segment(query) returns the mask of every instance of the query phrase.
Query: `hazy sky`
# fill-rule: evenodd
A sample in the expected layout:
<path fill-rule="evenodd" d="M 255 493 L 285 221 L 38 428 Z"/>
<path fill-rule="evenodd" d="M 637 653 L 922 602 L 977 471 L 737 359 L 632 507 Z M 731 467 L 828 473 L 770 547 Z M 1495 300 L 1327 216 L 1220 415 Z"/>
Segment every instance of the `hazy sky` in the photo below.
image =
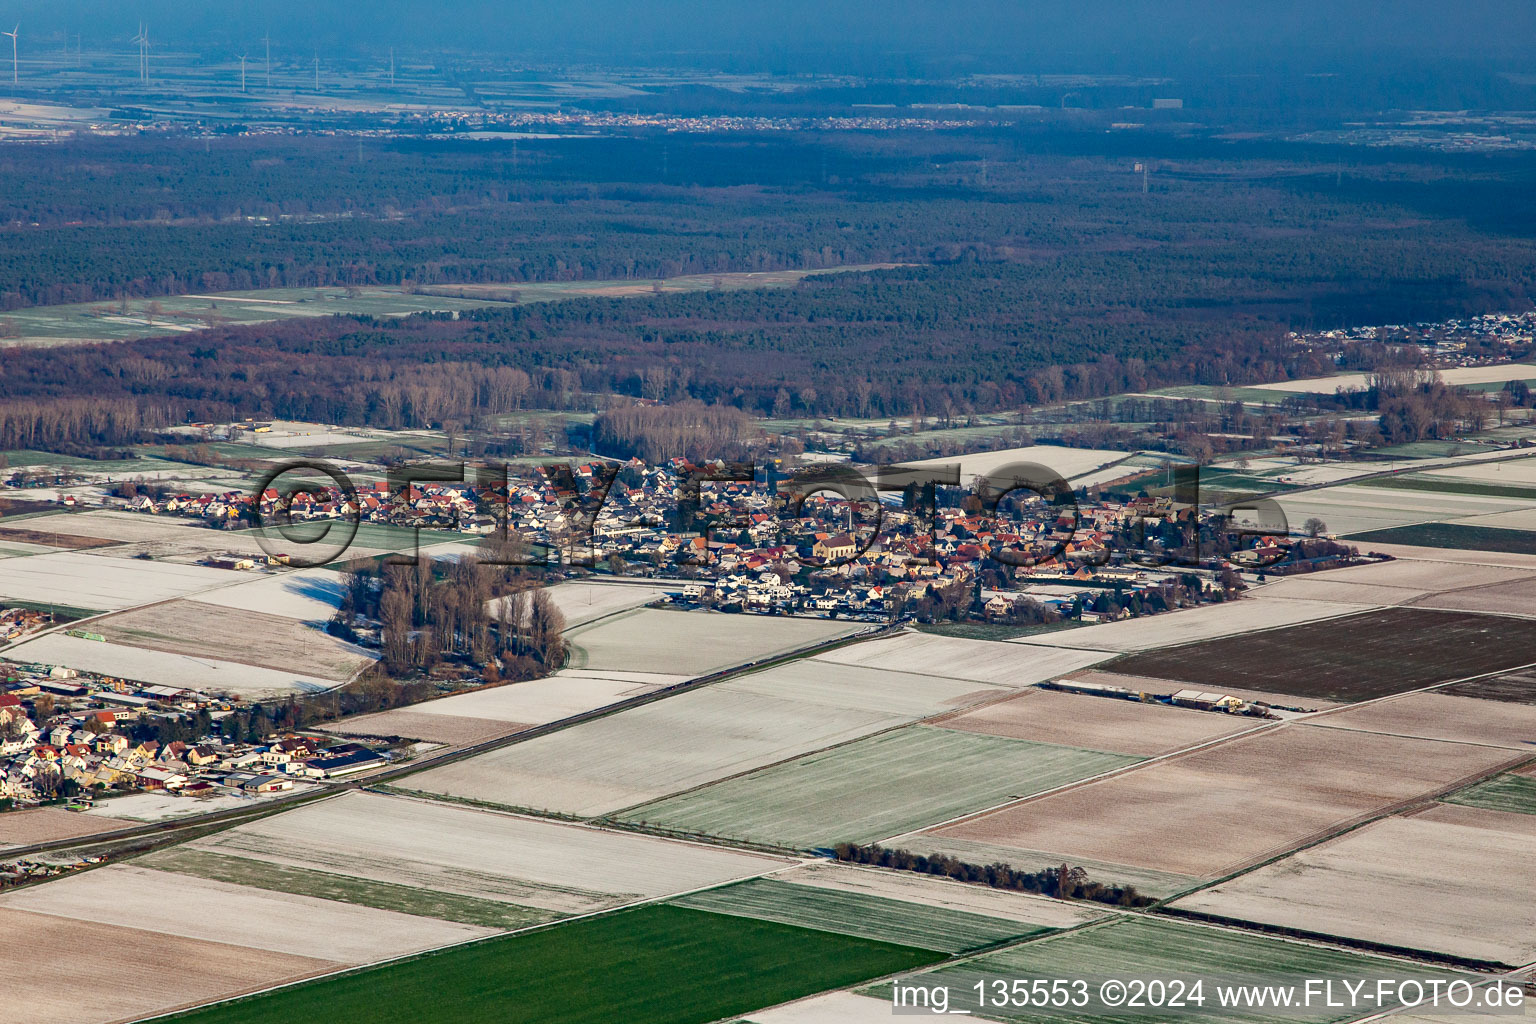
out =
<path fill-rule="evenodd" d="M 21 20 L 24 31 L 38 38 L 78 32 L 100 45 L 132 32 L 141 18 L 150 20 L 155 38 L 179 44 L 239 45 L 270 31 L 275 39 L 296 46 L 486 49 L 512 53 L 591 55 L 648 60 L 675 53 L 710 53 L 775 62 L 792 55 L 815 56 L 819 65 L 843 55 L 859 60 L 913 53 L 951 59 L 985 57 L 988 63 L 1095 63 L 1266 59 L 1275 63 L 1408 51 L 1424 55 L 1467 56 L 1494 53 L 1504 60 L 1532 51 L 1536 40 L 1536 4 L 1528 0 L 1178 0 L 760 0 L 519 0 L 515 3 L 478 0 L 0 0 L 0 21 Z"/>

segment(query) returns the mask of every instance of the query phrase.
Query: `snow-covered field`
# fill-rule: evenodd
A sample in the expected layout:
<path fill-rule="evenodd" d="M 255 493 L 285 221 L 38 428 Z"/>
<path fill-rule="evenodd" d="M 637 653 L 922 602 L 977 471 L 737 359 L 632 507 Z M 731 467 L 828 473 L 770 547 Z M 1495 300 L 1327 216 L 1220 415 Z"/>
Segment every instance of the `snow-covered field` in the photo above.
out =
<path fill-rule="evenodd" d="M 238 885 L 118 863 L 0 896 L 0 909 L 22 910 L 188 938 L 318 958 L 346 964 L 358 964 L 493 934 L 495 930 L 323 899 Z"/>
<path fill-rule="evenodd" d="M 751 877 L 785 867 L 788 861 L 772 857 L 412 799 L 355 792 L 249 823 L 190 844 L 193 848 L 288 865 L 568 913 L 575 913 Z"/>
<path fill-rule="evenodd" d="M 6 652 L 5 658 L 11 661 L 66 666 L 78 670 L 144 682 L 211 692 L 224 691 L 248 697 L 319 691 L 337 686 L 336 681 L 297 673 L 91 640 L 54 633 L 27 642 Z"/>
<path fill-rule="evenodd" d="M 1130 452 L 1045 445 L 1035 445 L 996 451 L 919 460 L 903 464 L 923 467 L 958 463 L 961 467 L 961 485 L 970 485 L 978 474 L 990 477 L 1006 467 L 1017 464 L 1026 463 L 1045 467 L 1068 480 L 1091 473 L 1111 463 L 1127 458 Z"/>
<path fill-rule="evenodd" d="M 1449 368 L 1439 372 L 1446 384 L 1461 385 L 1505 382 L 1515 380 L 1536 380 L 1536 365 L 1514 363 L 1490 366 Z M 1358 390 L 1369 386 L 1370 374 L 1356 373 L 1326 377 L 1276 382 L 1249 386 L 1257 389 L 1291 393 L 1310 392 L 1332 393 L 1339 389 Z"/>
<path fill-rule="evenodd" d="M 239 582 L 243 575 L 232 571 L 158 561 L 119 558 L 79 551 L 59 551 L 22 558 L 7 559 L 0 577 L 0 598 L 46 604 L 50 602 L 84 609 L 113 610 L 178 597 Z"/>

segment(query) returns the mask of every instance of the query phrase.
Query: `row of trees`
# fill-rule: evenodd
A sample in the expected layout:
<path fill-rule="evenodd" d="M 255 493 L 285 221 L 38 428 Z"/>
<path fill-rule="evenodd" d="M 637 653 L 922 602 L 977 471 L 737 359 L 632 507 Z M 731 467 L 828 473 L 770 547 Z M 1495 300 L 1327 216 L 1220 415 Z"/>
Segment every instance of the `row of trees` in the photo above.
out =
<path fill-rule="evenodd" d="M 1064 864 L 1035 871 L 1020 870 L 1000 862 L 984 865 L 973 864 L 945 854 L 926 855 L 874 845 L 839 843 L 833 849 L 834 857 L 843 862 L 870 865 L 941 876 L 1000 889 L 1036 893 L 1058 898 L 1094 901 L 1125 907 L 1148 906 L 1156 900 L 1139 894 L 1134 886 L 1107 885 L 1090 879 L 1084 869 Z"/>

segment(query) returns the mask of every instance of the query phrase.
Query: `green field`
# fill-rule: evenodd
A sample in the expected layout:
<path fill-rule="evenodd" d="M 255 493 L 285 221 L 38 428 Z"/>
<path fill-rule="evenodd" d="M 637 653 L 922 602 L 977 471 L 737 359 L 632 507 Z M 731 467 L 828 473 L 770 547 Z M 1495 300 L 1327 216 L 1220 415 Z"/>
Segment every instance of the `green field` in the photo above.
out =
<path fill-rule="evenodd" d="M 1282 483 L 1263 476 L 1218 468 L 1202 470 L 1199 479 L 1202 500 L 1211 500 L 1210 496 L 1218 494 L 1259 494 L 1292 490 L 1298 485 Z"/>
<path fill-rule="evenodd" d="M 1536 814 L 1536 778 L 1510 774 L 1503 774 L 1468 787 L 1445 798 L 1447 802 L 1490 810 L 1532 814 Z"/>
<path fill-rule="evenodd" d="M 359 523 L 348 549 L 378 549 L 409 554 L 418 542 L 417 529 L 381 523 Z M 296 522 L 285 530 L 293 543 L 314 543 L 306 538 L 324 537 L 323 545 L 330 546 L 346 535 L 346 524 L 340 520 L 319 520 L 312 522 Z M 455 541 L 465 542 L 474 539 L 474 535 L 449 531 L 422 529 L 419 533 L 419 544 L 423 547 Z M 275 521 L 266 528 L 275 541 L 285 537 L 280 531 L 280 524 Z M 325 532 L 328 525 L 332 532 Z"/>
<path fill-rule="evenodd" d="M 987 1008 L 987 1014 L 1006 1021 L 1088 1024 L 1161 1024 L 1167 1020 L 1255 1024 L 1311 1022 L 1317 1024 L 1362 1016 L 1359 1009 L 1318 1006 L 1308 1012 L 1216 1006 L 1215 985 L 1301 983 L 1312 978 L 1345 978 L 1352 979 L 1457 977 L 1445 972 L 1250 934 L 1138 917 L 1044 938 L 926 974 L 918 980 L 948 982 L 953 1010 L 961 993 L 972 993 L 976 981 L 999 978 L 1094 979 L 1093 988 L 1103 979 L 1204 978 L 1206 1003 L 1173 1010 L 1082 1010 Z M 890 986 L 878 986 L 868 993 L 890 1001 Z"/>
<path fill-rule="evenodd" d="M 1052 930 L 1044 927 L 967 912 L 857 893 L 761 878 L 689 895 L 672 901 L 679 906 L 899 944 L 944 953 L 959 953 Z"/>
<path fill-rule="evenodd" d="M 1370 450 L 1373 456 L 1393 458 L 1434 458 L 1453 457 L 1470 454 L 1485 453 L 1491 450 L 1490 446 L 1471 442 L 1451 440 L 1425 440 L 1378 448 Z"/>
<path fill-rule="evenodd" d="M 629 810 L 622 818 L 664 828 L 802 849 L 827 847 L 841 841 L 869 843 L 1137 762 L 1140 758 L 924 726 L 912 726 L 864 739 Z"/>
<path fill-rule="evenodd" d="M 938 961 L 938 954 L 913 948 L 666 905 L 652 906 L 478 943 L 191 1012 L 175 1019 L 196 1024 L 472 1024 L 700 1024 Z"/>
<path fill-rule="evenodd" d="M 513 930 L 553 921 L 562 915 L 506 903 L 441 892 L 417 886 L 400 885 L 206 851 L 174 847 L 134 861 L 136 865 L 230 883 L 486 927 Z"/>
<path fill-rule="evenodd" d="M 1084 624 L 1074 618 L 1054 623 L 1018 626 L 995 623 L 950 623 L 919 624 L 914 627 L 920 632 L 963 639 L 1003 641 L 1079 627 Z"/>
<path fill-rule="evenodd" d="M 1530 554 L 1536 554 L 1536 534 L 1521 530 L 1492 527 L 1482 527 L 1450 523 L 1423 523 L 1407 526 L 1387 528 L 1351 535 L 1345 539 L 1361 544 L 1382 543 L 1400 544 L 1439 548 Z"/>
<path fill-rule="evenodd" d="M 1445 493 L 1536 499 L 1536 487 L 1482 483 L 1448 477 L 1426 476 L 1405 476 L 1372 479 L 1367 482 L 1369 487 Z"/>
<path fill-rule="evenodd" d="M 11 471 L 22 469 L 41 469 L 47 471 L 68 471 L 130 476 L 136 474 L 176 471 L 193 472 L 207 472 L 206 467 L 173 461 L 154 455 L 151 449 L 141 450 L 139 458 L 122 460 L 96 460 L 63 454 L 27 449 L 0 451 L 6 469 L 0 476 L 9 476 Z M 25 489 L 14 493 L 19 497 L 25 497 Z"/>

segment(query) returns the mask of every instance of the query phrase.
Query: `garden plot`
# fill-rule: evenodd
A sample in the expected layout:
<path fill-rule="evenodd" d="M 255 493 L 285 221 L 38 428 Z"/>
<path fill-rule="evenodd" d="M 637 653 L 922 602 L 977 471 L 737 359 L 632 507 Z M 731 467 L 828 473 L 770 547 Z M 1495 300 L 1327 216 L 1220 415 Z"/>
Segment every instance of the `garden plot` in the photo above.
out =
<path fill-rule="evenodd" d="M 1140 651 L 1340 616 L 1360 611 L 1357 605 L 1324 601 L 1273 599 L 1265 600 L 1262 590 L 1257 596 L 1240 600 L 1049 633 L 1033 635 L 1008 642 L 1028 646 L 1059 647 L 1117 652 Z"/>
<path fill-rule="evenodd" d="M 827 847 L 839 842 L 869 843 L 1126 766 L 1139 760 L 1128 756 L 915 725 L 818 753 L 625 812 L 624 819 L 668 829 L 800 849 Z"/>
<path fill-rule="evenodd" d="M 1365 733 L 1352 734 L 1343 743 L 1338 732 L 1293 722 L 1092 783 L 993 811 L 929 833 L 932 840 L 957 839 L 1016 849 L 1029 860 L 1003 858 L 1019 868 L 1083 859 L 1196 877 L 1218 877 L 1248 863 L 1279 854 L 1315 836 L 1402 802 L 1447 790 L 1516 760 L 1508 749 Z"/>
<path fill-rule="evenodd" d="M 1060 674 L 1083 668 L 1106 658 L 1102 653 L 1005 644 L 992 641 L 963 639 L 917 632 L 906 632 L 890 638 L 881 638 L 845 646 L 814 656 L 811 661 L 908 673 L 933 675 L 1010 686 L 1022 686 L 1046 680 Z"/>
<path fill-rule="evenodd" d="M 240 886 L 120 863 L 0 895 L 0 909 L 19 910 L 206 941 L 352 964 L 359 964 L 493 934 L 493 930 L 314 898 Z"/>
<path fill-rule="evenodd" d="M 232 571 L 154 561 L 122 559 L 76 551 L 61 551 L 8 561 L 0 575 L 0 598 L 44 604 L 52 602 L 77 608 L 112 610 L 166 600 L 238 582 L 242 576 Z"/>
<path fill-rule="evenodd" d="M 1157 756 L 1266 725 L 1257 720 L 1155 704 L 1032 688 L 1013 697 L 935 720 L 932 724 L 948 729 L 1147 757 Z"/>
<path fill-rule="evenodd" d="M 1303 984 L 1306 979 L 1364 979 L 1372 992 L 1377 979 L 1456 977 L 1450 973 L 1416 968 L 1409 973 L 1401 962 L 1250 934 L 1138 917 L 1129 917 L 1072 932 L 1049 936 L 954 965 L 940 966 L 919 980 L 948 983 L 951 993 L 972 993 L 976 981 L 995 978 L 1240 979 L 1249 984 Z M 1359 1012 L 1319 1006 L 1306 1011 L 1223 1007 L 1212 995 L 1207 984 L 1207 1001 L 1200 1007 L 1188 1006 L 1177 1011 L 1177 1020 L 1231 1024 L 1318 1024 L 1360 1016 Z M 1118 1008 L 1096 1012 L 1090 1008 L 1070 1014 L 1074 1024 L 1153 1024 L 1171 1019 L 1166 1009 L 1140 1013 Z M 1062 1009 L 987 1009 L 987 1016 L 1003 1020 L 1057 1024 L 1064 1019 Z"/>
<path fill-rule="evenodd" d="M 736 665 L 763 660 L 858 631 L 868 626 L 832 620 L 675 610 L 641 609 L 612 616 L 566 632 L 566 638 L 571 648 L 570 667 L 597 670 L 646 671 L 703 675 Z"/>
<path fill-rule="evenodd" d="M 134 822 L 49 807 L 0 813 L 0 849 L 71 839 L 133 826 Z"/>
<path fill-rule="evenodd" d="M 1132 453 L 1120 451 L 1074 448 L 1046 445 L 1037 445 L 995 451 L 911 461 L 901 465 L 920 467 L 960 464 L 961 486 L 969 486 L 977 475 L 992 476 L 1009 465 L 1028 463 L 1045 467 L 1067 480 L 1094 472 L 1112 463 L 1127 459 Z"/>
<path fill-rule="evenodd" d="M 561 582 L 546 591 L 557 608 L 564 614 L 568 627 L 575 627 L 609 615 L 646 605 L 669 593 L 680 592 L 682 584 L 643 582 L 629 583 L 581 581 Z"/>
<path fill-rule="evenodd" d="M 50 915 L 0 908 L 0 956 L 7 964 L 27 964 L 26 970 L 9 971 L 5 987 L 6 1004 L 26 1007 L 26 1024 L 104 1024 L 156 1014 L 233 996 L 321 973 L 340 965 L 327 961 L 227 944 L 199 941 L 127 927 L 116 927 Z"/>
<path fill-rule="evenodd" d="M 249 697 L 323 691 L 337 685 L 336 681 L 304 674 L 96 641 L 55 633 L 34 639 L 6 651 L 4 658 L 16 662 L 66 666 L 81 671 L 150 683 L 210 692 L 226 692 Z"/>
<path fill-rule="evenodd" d="M 261 577 L 194 597 L 199 602 L 230 609 L 322 623 L 330 619 L 343 601 L 345 587 L 340 573 L 324 568 L 312 568 Z"/>
<path fill-rule="evenodd" d="M 1443 806 L 1416 816 L 1387 818 L 1217 886 L 1181 898 L 1174 906 L 1219 916 L 1478 960 L 1520 965 L 1536 960 L 1536 874 L 1515 866 L 1528 865 L 1536 851 L 1536 817 Z"/>
<path fill-rule="evenodd" d="M 121 644 L 152 651 L 259 667 L 279 672 L 302 671 L 306 676 L 343 683 L 375 659 L 366 651 L 293 618 L 187 600 L 179 600 L 99 618 L 90 626 L 111 644 Z"/>
<path fill-rule="evenodd" d="M 1326 713 L 1309 719 L 1307 724 L 1322 727 L 1507 747 L 1536 755 L 1536 705 L 1500 702 L 1434 692 L 1420 692 Z"/>
<path fill-rule="evenodd" d="M 1132 654 L 1107 666 L 1116 671 L 1187 683 L 1209 690 L 1238 686 L 1346 702 L 1371 699 L 1460 678 L 1514 668 L 1536 662 L 1536 623 L 1530 619 L 1413 608 L 1388 608 L 1320 622 Z"/>
<path fill-rule="evenodd" d="M 412 788 L 509 806 L 556 810 L 569 814 L 596 815 L 619 810 L 964 705 L 994 694 L 973 682 L 816 663 L 802 659 L 684 693 L 409 777 Z"/>
<path fill-rule="evenodd" d="M 762 878 L 686 895 L 672 901 L 676 906 L 886 942 L 944 953 L 958 953 L 1042 933 L 1050 929 L 968 912 L 925 905 L 825 887 L 804 886 L 777 879 Z"/>
<path fill-rule="evenodd" d="M 402 798 L 350 792 L 341 797 L 262 819 L 189 844 L 191 849 L 522 906 L 562 914 L 581 913 L 746 878 L 786 866 L 781 859 Z"/>

